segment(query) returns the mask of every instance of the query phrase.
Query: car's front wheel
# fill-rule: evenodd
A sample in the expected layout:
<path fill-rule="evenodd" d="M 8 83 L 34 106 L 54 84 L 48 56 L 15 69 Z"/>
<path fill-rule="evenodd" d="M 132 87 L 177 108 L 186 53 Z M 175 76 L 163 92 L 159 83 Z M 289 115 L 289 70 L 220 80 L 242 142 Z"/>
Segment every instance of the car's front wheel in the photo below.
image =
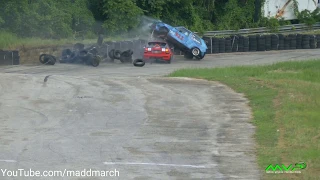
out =
<path fill-rule="evenodd" d="M 200 49 L 196 48 L 192 48 L 191 52 L 193 56 L 198 57 L 201 53 Z"/>

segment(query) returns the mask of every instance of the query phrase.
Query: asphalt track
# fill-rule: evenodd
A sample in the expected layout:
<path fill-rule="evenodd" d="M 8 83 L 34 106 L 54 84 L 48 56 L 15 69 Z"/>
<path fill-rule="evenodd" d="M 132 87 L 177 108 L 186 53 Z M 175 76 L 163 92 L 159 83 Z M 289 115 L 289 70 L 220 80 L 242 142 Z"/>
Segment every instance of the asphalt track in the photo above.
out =
<path fill-rule="evenodd" d="M 310 59 L 317 58 L 320 54 L 319 50 L 288 51 L 208 55 L 201 61 L 184 61 L 182 57 L 176 56 L 172 64 L 148 64 L 140 69 L 129 64 L 111 63 L 102 63 L 98 68 L 82 65 L 67 65 L 58 63 L 54 66 L 6 66 L 0 68 L 0 179 L 35 179 L 34 177 L 13 177 L 3 176 L 3 170 L 11 171 L 21 169 L 39 171 L 79 171 L 86 169 L 106 171 L 117 169 L 121 177 L 40 177 L 36 179 L 161 179 L 260 179 L 261 173 L 258 169 L 256 162 L 253 136 L 254 128 L 250 123 L 251 114 L 246 99 L 229 88 L 216 82 L 183 78 L 166 78 L 161 76 L 180 68 L 197 67 L 223 67 L 227 66 L 268 64 L 281 61 Z"/>

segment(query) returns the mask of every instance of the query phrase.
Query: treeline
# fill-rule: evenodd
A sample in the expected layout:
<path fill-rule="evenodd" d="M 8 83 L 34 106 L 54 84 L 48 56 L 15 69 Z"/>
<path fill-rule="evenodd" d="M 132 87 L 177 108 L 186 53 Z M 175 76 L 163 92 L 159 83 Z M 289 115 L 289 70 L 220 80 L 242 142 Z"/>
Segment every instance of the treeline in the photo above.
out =
<path fill-rule="evenodd" d="M 0 0 L 0 31 L 11 32 L 22 37 L 66 38 L 80 33 L 88 37 L 96 37 L 97 33 L 106 35 L 119 34 L 129 31 L 133 31 L 143 22 L 141 17 L 148 17 L 158 19 L 173 25 L 185 26 L 194 31 L 202 32 L 207 30 L 230 29 L 237 29 L 255 27 L 268 25 L 269 22 L 259 17 L 262 1 L 250 0 Z M 276 26 L 273 21 L 270 26 Z"/>

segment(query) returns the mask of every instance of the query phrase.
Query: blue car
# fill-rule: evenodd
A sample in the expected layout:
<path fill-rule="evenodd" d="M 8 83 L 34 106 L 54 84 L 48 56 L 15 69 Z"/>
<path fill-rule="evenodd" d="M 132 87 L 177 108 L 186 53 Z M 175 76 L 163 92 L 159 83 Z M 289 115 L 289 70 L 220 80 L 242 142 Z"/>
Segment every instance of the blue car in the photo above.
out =
<path fill-rule="evenodd" d="M 158 21 L 153 23 L 150 27 L 152 31 L 154 37 L 158 37 L 164 39 L 170 43 L 174 45 L 174 47 L 179 49 L 184 52 L 184 54 L 185 58 L 189 59 L 193 59 L 193 56 L 194 57 L 199 60 L 203 59 L 205 55 L 207 50 L 207 46 L 204 40 L 194 33 L 186 28 L 181 26 L 179 27 L 173 27 L 160 21 Z"/>

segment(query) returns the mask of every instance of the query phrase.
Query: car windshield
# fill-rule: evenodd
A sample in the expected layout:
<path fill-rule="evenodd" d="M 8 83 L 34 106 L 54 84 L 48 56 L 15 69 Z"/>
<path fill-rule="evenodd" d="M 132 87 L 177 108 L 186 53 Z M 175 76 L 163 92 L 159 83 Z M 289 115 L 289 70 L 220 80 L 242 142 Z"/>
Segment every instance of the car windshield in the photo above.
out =
<path fill-rule="evenodd" d="M 163 48 L 166 47 L 167 44 L 162 42 L 149 42 L 148 45 L 149 47 L 153 47 L 157 45 L 158 45 Z"/>
<path fill-rule="evenodd" d="M 176 27 L 177 30 L 182 33 L 186 35 L 187 36 L 192 32 L 187 29 L 183 27 Z"/>

